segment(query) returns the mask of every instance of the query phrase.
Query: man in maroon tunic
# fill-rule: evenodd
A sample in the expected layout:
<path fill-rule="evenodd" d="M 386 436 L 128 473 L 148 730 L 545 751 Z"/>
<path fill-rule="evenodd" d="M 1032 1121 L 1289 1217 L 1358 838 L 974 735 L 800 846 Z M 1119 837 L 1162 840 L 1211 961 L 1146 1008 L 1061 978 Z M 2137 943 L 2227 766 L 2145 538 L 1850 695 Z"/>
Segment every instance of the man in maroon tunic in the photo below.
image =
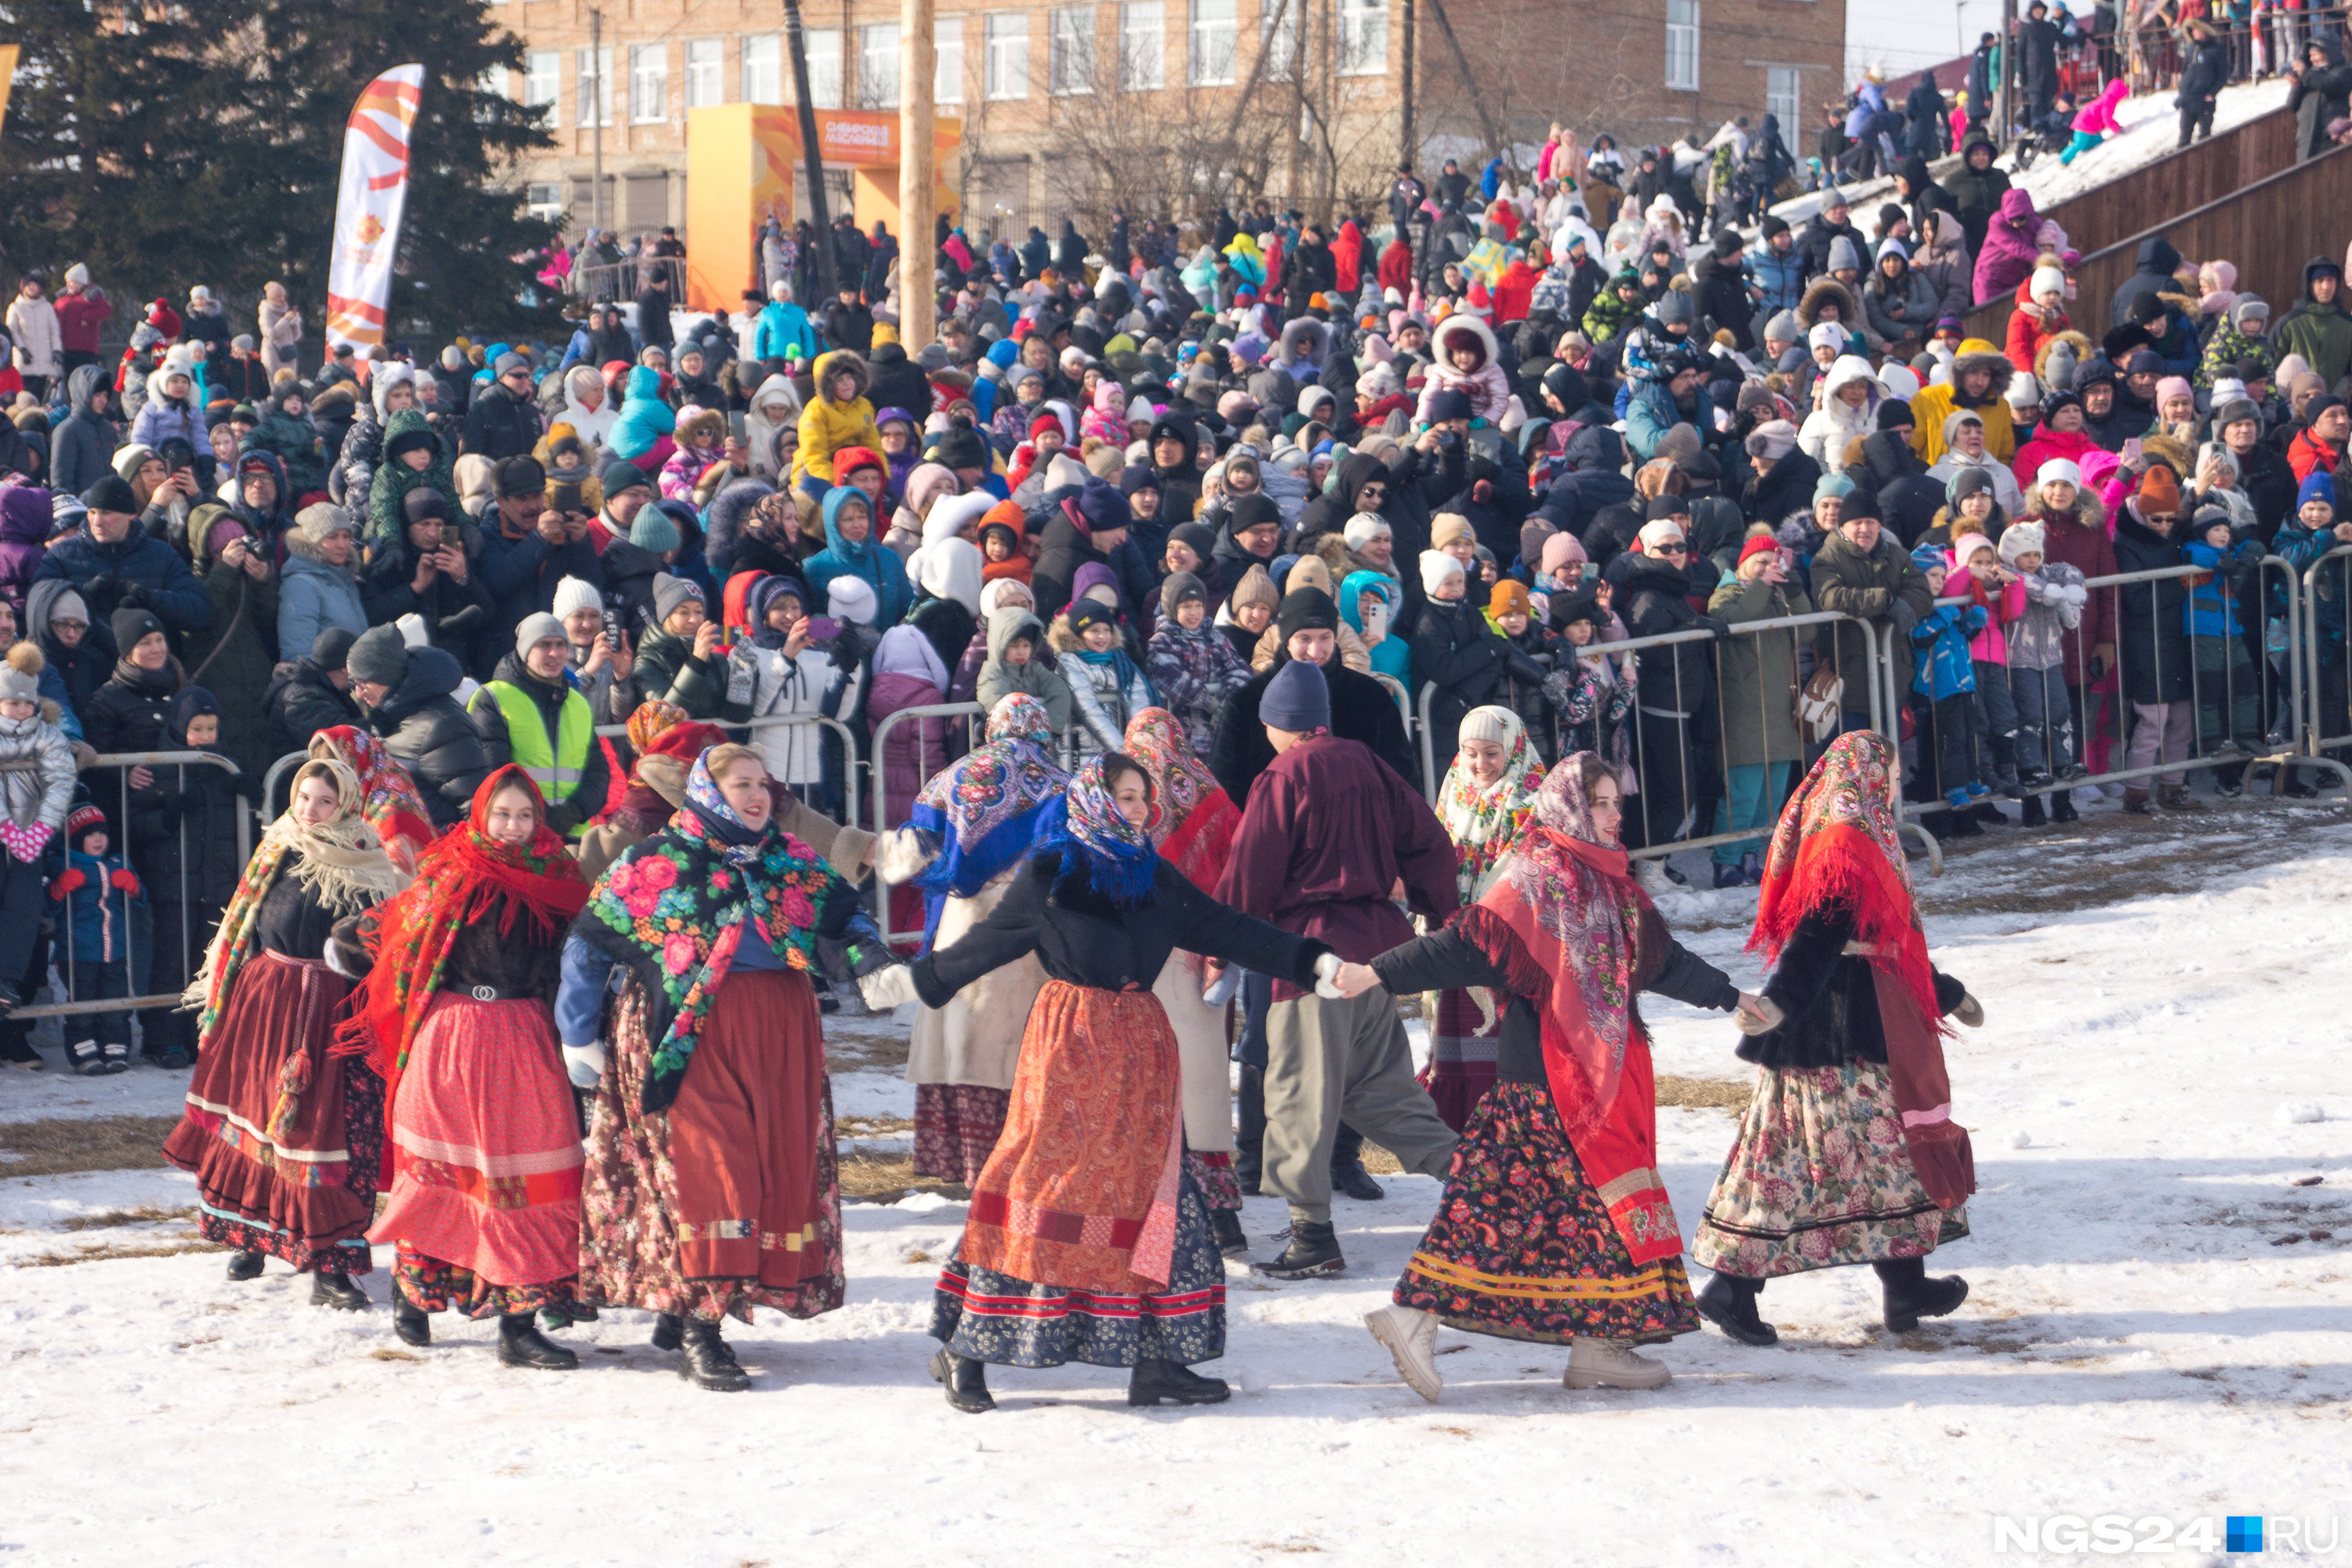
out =
<path fill-rule="evenodd" d="M 1285 666 L 1265 687 L 1259 715 L 1277 756 L 1253 785 L 1217 896 L 1221 900 L 1290 931 L 1323 940 L 1347 961 L 1364 962 L 1414 934 L 1391 895 L 1400 888 L 1414 910 L 1441 921 L 1458 907 L 1451 841 L 1428 805 L 1364 744 L 1330 735 L 1330 699 L 1320 669 L 1301 660 Z M 1341 1119 L 1392 1152 L 1407 1171 L 1442 1174 L 1455 1140 L 1416 1080 L 1409 1044 L 1392 997 L 1370 993 L 1351 1000 L 1328 1000 L 1277 979 L 1268 1016 L 1264 1184 L 1291 1204 L 1289 1247 L 1261 1271 L 1285 1279 L 1337 1274 L 1345 1268 L 1330 1221 L 1330 1152 Z"/>

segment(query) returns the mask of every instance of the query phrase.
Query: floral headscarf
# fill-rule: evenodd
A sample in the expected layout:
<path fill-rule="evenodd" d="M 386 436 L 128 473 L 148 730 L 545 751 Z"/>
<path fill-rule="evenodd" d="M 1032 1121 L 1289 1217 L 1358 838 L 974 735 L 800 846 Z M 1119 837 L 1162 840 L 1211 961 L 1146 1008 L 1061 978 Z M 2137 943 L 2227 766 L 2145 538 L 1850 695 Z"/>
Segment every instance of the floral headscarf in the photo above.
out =
<path fill-rule="evenodd" d="M 926 948 L 948 897 L 973 897 L 1005 868 L 1029 854 L 1048 826 L 1046 807 L 1066 789 L 1069 779 L 1051 757 L 1052 724 L 1045 706 L 1027 694 L 1013 693 L 1001 699 L 989 714 L 987 742 L 932 777 L 919 795 L 909 819 L 910 826 L 939 837 L 941 849 L 916 881 L 927 893 Z"/>
<path fill-rule="evenodd" d="M 1152 835 L 1166 813 L 1155 792 L 1150 815 L 1141 827 L 1129 822 L 1117 807 L 1104 755 L 1098 755 L 1081 767 L 1067 787 L 1062 821 L 1050 832 L 1044 846 L 1070 851 L 1056 887 L 1068 885 L 1082 864 L 1092 889 L 1119 906 L 1132 906 L 1151 901 L 1159 856 Z"/>
<path fill-rule="evenodd" d="M 759 831 L 748 827 L 727 803 L 709 772 L 708 752 L 696 760 L 683 805 L 669 827 L 623 852 L 593 889 L 572 933 L 629 967 L 646 991 L 652 1056 L 643 1101 L 649 1112 L 672 1104 L 713 999 L 748 931 L 790 970 L 810 970 L 820 923 L 841 923 L 836 900 L 856 896 L 814 849 L 784 832 L 772 817 Z"/>
<path fill-rule="evenodd" d="M 1533 812 L 1536 793 L 1547 778 L 1528 742 L 1524 721 L 1508 710 L 1491 705 L 1471 710 L 1463 724 L 1480 718 L 1500 724 L 1507 733 L 1505 770 L 1491 785 L 1478 784 L 1465 752 L 1457 752 L 1441 785 L 1438 814 L 1455 847 L 1457 884 L 1461 904 L 1471 904 L 1490 886 Z"/>
<path fill-rule="evenodd" d="M 1122 749 L 1144 767 L 1151 781 L 1158 814 L 1150 833 L 1161 855 L 1199 888 L 1213 889 L 1221 879 L 1241 815 L 1214 776 L 1194 753 L 1181 721 L 1164 708 L 1150 707 L 1134 715 L 1125 733 Z"/>

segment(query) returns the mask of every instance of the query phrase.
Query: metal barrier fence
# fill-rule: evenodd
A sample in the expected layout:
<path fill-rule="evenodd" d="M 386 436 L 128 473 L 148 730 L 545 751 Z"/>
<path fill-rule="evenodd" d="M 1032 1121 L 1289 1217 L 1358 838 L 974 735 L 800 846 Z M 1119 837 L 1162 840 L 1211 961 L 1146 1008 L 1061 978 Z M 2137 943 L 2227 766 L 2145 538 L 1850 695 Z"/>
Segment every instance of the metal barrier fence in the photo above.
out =
<path fill-rule="evenodd" d="M 176 900 L 159 900 L 148 875 L 134 859 L 131 828 L 132 791 L 153 786 L 132 784 L 133 771 L 154 773 L 164 768 L 215 767 L 235 777 L 241 772 L 228 757 L 205 752 L 184 750 L 100 754 L 83 771 L 114 770 L 117 791 L 116 810 L 110 829 L 110 856 L 119 851 L 124 868 L 139 879 L 148 932 L 141 936 L 131 895 L 102 884 L 85 894 L 77 888 L 58 900 L 59 920 L 49 959 L 64 981 L 68 1000 L 17 1006 L 9 1016 L 23 1019 L 179 1007 L 182 990 L 130 994 L 131 986 L 149 978 L 154 957 L 153 923 L 157 902 L 171 902 L 183 911 L 203 907 L 203 900 L 190 898 L 188 817 L 181 811 L 173 831 L 177 849 Z M 121 937 L 124 994 L 73 999 L 81 987 L 83 965 L 75 955 L 73 928 L 76 910 L 87 897 L 104 900 L 121 891 L 125 912 Z M 211 932 L 194 931 L 184 911 L 176 921 L 181 975 L 194 976 Z M 241 801 L 230 812 L 236 828 L 239 872 L 252 855 L 252 823 Z M 33 763 L 0 763 L 0 771 L 30 771 Z"/>

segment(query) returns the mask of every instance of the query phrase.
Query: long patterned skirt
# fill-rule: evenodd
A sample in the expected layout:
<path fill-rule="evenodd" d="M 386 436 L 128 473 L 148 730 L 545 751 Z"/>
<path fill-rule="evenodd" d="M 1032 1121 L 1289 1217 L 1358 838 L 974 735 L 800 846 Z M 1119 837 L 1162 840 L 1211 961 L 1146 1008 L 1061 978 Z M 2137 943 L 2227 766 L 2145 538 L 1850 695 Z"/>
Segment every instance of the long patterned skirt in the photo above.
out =
<path fill-rule="evenodd" d="M 845 1295 L 841 1214 L 832 1102 L 814 993 L 800 973 L 738 969 L 720 983 L 675 1100 L 667 1111 L 645 1111 L 642 1096 L 651 1057 L 642 995 L 633 977 L 613 1005 L 613 1058 L 593 1103 L 582 1198 L 582 1296 L 591 1303 L 750 1322 L 754 1305 L 804 1319 L 840 1307 Z"/>
<path fill-rule="evenodd" d="M 229 998 L 191 1075 L 183 1119 L 163 1144 L 163 1157 L 197 1178 L 200 1234 L 217 1244 L 281 1258 L 298 1270 L 364 1274 L 373 1266 L 365 1234 L 372 1219 L 383 1146 L 383 1080 L 360 1058 L 330 1057 L 329 1037 L 350 984 L 319 963 L 263 950 L 246 961 L 232 981 Z"/>
<path fill-rule="evenodd" d="M 1440 991 L 1431 1037 L 1431 1058 L 1423 1081 L 1442 1120 L 1457 1133 L 1464 1131 L 1484 1094 L 1496 1080 L 1496 1065 L 1502 1026 L 1502 1013 L 1499 1004 L 1491 1013 L 1480 1005 L 1484 989 L 1456 988 Z"/>
<path fill-rule="evenodd" d="M 582 1155 L 577 1115 L 547 1006 L 532 1000 L 480 1001 L 445 992 L 434 1001 L 416 1034 L 390 1114 L 394 1179 L 386 1210 L 370 1232 L 372 1241 L 397 1244 L 396 1284 L 411 1302 L 429 1311 L 456 1306 L 474 1319 L 550 1309 L 574 1319 L 593 1314 L 576 1300 L 580 1260 Z"/>
<path fill-rule="evenodd" d="M 960 1355 L 1007 1364 L 1045 1367 L 1071 1361 L 1123 1367 L 1155 1356 L 1193 1363 L 1223 1353 L 1224 1277 L 1201 1193 L 1184 1161 L 1178 1045 L 1160 1003 L 1149 994 L 1108 992 L 1053 981 L 1039 994 L 1024 1042 L 1007 1126 L 975 1189 L 963 1237 L 935 1292 L 932 1331 Z"/>
<path fill-rule="evenodd" d="M 1396 1303 L 1435 1314 L 1450 1327 L 1510 1339 L 1562 1344 L 1577 1336 L 1656 1343 L 1699 1328 L 1699 1320 L 1680 1258 L 1637 1265 L 1574 1152 L 1545 1085 L 1507 1080 L 1496 1082 L 1480 1100 L 1453 1152 L 1438 1212 L 1392 1293 Z"/>
<path fill-rule="evenodd" d="M 1763 1071 L 1690 1249 L 1693 1259 L 1708 1268 L 1753 1279 L 1843 1265 L 1918 1257 L 1968 1234 L 1965 1208 L 1942 1211 L 1930 1197 L 1912 1166 L 1886 1068 L 1858 1060 L 1838 1067 Z"/>

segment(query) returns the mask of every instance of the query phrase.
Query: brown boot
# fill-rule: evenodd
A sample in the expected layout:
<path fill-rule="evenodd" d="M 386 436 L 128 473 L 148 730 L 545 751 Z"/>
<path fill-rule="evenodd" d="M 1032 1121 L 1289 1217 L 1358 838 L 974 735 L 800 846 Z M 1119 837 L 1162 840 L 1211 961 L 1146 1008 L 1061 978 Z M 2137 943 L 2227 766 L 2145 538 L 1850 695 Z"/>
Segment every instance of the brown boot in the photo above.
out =
<path fill-rule="evenodd" d="M 2126 785 L 2122 809 L 2127 814 L 2151 816 L 2159 815 L 2158 805 L 2147 789 Z"/>
<path fill-rule="evenodd" d="M 2168 810 L 2192 813 L 2202 813 L 2210 809 L 2209 804 L 2191 795 L 2186 785 L 2170 785 L 2161 787 L 2159 798 L 2162 805 Z"/>

